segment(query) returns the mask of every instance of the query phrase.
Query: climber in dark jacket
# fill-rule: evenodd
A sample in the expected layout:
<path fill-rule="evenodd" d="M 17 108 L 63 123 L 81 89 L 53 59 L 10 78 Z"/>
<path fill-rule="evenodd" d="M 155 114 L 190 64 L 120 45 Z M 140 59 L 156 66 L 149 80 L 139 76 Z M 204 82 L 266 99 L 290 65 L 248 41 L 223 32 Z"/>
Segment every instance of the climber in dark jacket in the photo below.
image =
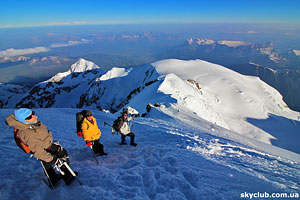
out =
<path fill-rule="evenodd" d="M 134 146 L 138 146 L 137 145 L 134 141 L 135 137 L 135 134 L 131 132 L 128 122 L 134 118 L 132 116 L 128 117 L 128 113 L 127 111 L 123 111 L 121 116 L 118 119 L 118 125 L 117 130 L 121 135 L 121 145 L 123 145 L 127 144 L 125 140 L 126 136 L 130 136 L 130 145 Z"/>

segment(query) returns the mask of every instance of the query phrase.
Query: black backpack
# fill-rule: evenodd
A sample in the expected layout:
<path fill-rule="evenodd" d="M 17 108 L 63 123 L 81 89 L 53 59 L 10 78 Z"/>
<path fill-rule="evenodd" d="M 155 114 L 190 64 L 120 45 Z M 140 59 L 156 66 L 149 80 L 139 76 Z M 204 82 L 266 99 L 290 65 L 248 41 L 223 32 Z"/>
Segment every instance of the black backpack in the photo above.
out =
<path fill-rule="evenodd" d="M 118 118 L 114 121 L 112 126 L 115 131 L 119 132 L 121 130 L 118 129 L 120 122 L 120 117 Z"/>
<path fill-rule="evenodd" d="M 76 128 L 77 132 L 82 132 L 81 126 L 84 119 L 84 114 L 82 114 L 86 112 L 86 110 L 82 110 L 81 112 L 76 113 Z M 89 128 L 88 126 L 87 128 Z"/>

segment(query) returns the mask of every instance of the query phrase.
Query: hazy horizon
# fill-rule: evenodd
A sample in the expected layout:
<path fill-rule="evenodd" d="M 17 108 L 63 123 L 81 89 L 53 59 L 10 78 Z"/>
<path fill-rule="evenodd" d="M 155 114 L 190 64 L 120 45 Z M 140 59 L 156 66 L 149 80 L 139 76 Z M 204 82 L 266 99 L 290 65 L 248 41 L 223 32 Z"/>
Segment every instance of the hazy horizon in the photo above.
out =
<path fill-rule="evenodd" d="M 88 37 L 95 34 L 101 35 L 114 34 L 135 34 L 147 32 L 172 35 L 184 39 L 191 37 L 196 37 L 217 40 L 240 40 L 258 43 L 273 42 L 275 47 L 281 49 L 300 49 L 300 26 L 293 25 L 257 24 L 224 23 L 179 23 L 177 24 L 146 24 L 92 25 L 85 25 L 53 26 L 13 28 L 0 29 L 0 39 L 1 37 L 0 51 L 12 48 L 16 49 L 31 48 L 39 46 L 49 46 L 53 43 L 58 43 L 65 40 L 50 41 L 55 37 L 63 37 L 72 36 L 74 40 L 77 37 Z"/>

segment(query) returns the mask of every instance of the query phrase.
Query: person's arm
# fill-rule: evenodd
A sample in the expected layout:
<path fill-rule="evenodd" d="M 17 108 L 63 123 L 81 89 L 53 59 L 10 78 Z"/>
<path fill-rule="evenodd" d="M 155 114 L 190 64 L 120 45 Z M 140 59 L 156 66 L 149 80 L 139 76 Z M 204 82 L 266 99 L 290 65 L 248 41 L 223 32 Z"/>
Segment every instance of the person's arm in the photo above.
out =
<path fill-rule="evenodd" d="M 86 138 L 88 137 L 88 132 L 87 134 L 88 130 L 88 124 L 84 122 L 83 122 L 81 126 L 82 132 L 82 136 L 85 141 L 90 139 Z"/>
<path fill-rule="evenodd" d="M 5 121 L 8 126 L 14 126 L 14 123 L 16 120 L 15 116 L 12 114 L 8 116 Z"/>
<path fill-rule="evenodd" d="M 133 118 L 134 117 L 130 116 L 126 119 L 128 119 L 128 121 L 133 120 Z"/>
<path fill-rule="evenodd" d="M 97 124 L 96 118 L 93 117 L 94 123 L 97 128 L 98 133 L 100 134 L 99 139 L 101 136 L 101 132 Z"/>
<path fill-rule="evenodd" d="M 23 127 L 22 126 L 23 123 L 16 120 L 16 118 L 14 114 L 12 114 L 8 116 L 5 121 L 8 126 L 13 126 L 17 128 L 19 127 Z"/>
<path fill-rule="evenodd" d="M 52 161 L 54 157 L 44 149 L 42 141 L 38 140 L 35 136 L 29 133 L 29 134 L 24 133 L 26 132 L 20 131 L 19 134 L 20 137 L 25 144 L 28 145 L 28 146 L 35 157 L 46 162 L 50 162 Z"/>

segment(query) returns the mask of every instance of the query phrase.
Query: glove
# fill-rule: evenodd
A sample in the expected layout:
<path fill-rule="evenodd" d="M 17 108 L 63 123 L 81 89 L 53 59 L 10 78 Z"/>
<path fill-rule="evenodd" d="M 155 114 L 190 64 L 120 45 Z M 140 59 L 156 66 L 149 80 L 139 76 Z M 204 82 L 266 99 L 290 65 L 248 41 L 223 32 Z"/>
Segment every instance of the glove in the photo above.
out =
<path fill-rule="evenodd" d="M 82 132 L 77 132 L 78 137 L 82 137 Z"/>
<path fill-rule="evenodd" d="M 91 147 L 92 146 L 92 142 L 90 141 L 86 141 L 86 146 Z"/>
<path fill-rule="evenodd" d="M 68 155 L 67 151 L 64 149 L 63 149 L 57 153 L 57 157 L 60 158 L 67 157 Z"/>

